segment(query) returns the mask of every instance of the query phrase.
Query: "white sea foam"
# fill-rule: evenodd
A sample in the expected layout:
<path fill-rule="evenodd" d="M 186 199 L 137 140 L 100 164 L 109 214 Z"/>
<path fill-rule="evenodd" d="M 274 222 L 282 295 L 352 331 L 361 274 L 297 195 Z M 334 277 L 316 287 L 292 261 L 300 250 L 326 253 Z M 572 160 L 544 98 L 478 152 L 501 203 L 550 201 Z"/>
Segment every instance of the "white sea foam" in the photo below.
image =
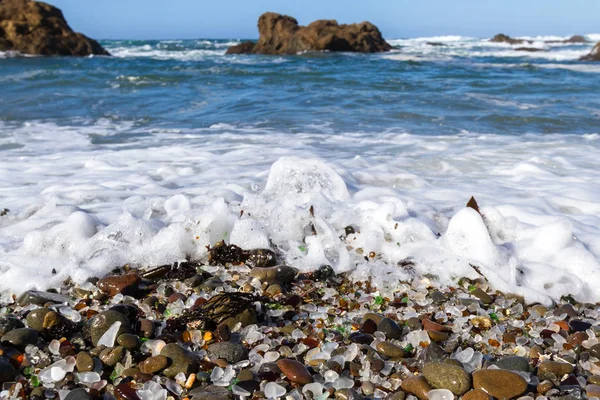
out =
<path fill-rule="evenodd" d="M 3 150 L 0 162 L 0 207 L 12 210 L 0 219 L 0 290 L 21 290 L 59 285 L 67 276 L 79 283 L 126 263 L 143 266 L 158 265 L 188 258 L 201 259 L 206 256 L 206 245 L 225 239 L 247 248 L 276 245 L 286 262 L 304 271 L 326 263 L 340 271 L 352 271 L 355 278 L 371 278 L 384 291 L 417 273 L 428 274 L 435 284 L 448 285 L 463 276 L 478 277 L 474 264 L 497 289 L 521 293 L 529 301 L 546 302 L 569 293 L 583 301 L 600 301 L 600 291 L 594 283 L 600 279 L 600 173 L 597 167 L 600 132 L 592 131 L 585 136 L 547 135 L 504 136 L 471 134 L 427 137 L 398 132 L 331 134 L 325 132 L 289 134 L 219 124 L 204 130 L 156 130 L 136 143 L 97 147 L 91 144 L 89 136 L 134 130 L 131 124 L 117 125 L 108 121 L 85 127 L 60 127 L 46 123 L 33 123 L 17 128 L 0 124 L 0 137 L 21 147 Z M 474 194 L 482 207 L 484 219 L 463 205 Z M 407 258 L 415 262 L 414 271 L 396 265 Z M 345 240 L 340 238 L 348 224 L 358 229 Z M 318 233 L 307 236 L 311 222 Z M 364 257 L 372 252 L 377 255 L 368 261 Z"/>

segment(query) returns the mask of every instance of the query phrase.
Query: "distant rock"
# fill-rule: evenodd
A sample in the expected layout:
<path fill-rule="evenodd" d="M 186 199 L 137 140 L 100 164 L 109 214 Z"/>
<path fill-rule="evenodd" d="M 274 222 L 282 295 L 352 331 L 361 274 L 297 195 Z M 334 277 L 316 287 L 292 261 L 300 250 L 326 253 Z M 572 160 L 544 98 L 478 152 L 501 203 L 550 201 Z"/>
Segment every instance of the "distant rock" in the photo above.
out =
<path fill-rule="evenodd" d="M 598 42 L 589 54 L 581 58 L 581 60 L 586 61 L 600 61 L 600 42 Z"/>
<path fill-rule="evenodd" d="M 515 49 L 517 51 L 532 52 L 536 52 L 545 51 L 544 49 L 532 47 L 520 47 Z"/>
<path fill-rule="evenodd" d="M 491 39 L 490 38 L 490 42 L 499 43 L 507 43 L 512 45 L 517 44 L 531 43 L 531 41 L 529 41 L 522 39 L 516 39 L 504 34 L 498 34 Z"/>
<path fill-rule="evenodd" d="M 446 46 L 445 44 L 437 42 L 426 42 L 427 45 L 436 47 L 445 46 Z"/>
<path fill-rule="evenodd" d="M 563 43 L 586 43 L 588 42 L 586 38 L 583 36 L 579 35 L 575 35 L 566 40 L 563 41 Z"/>
<path fill-rule="evenodd" d="M 15 51 L 26 54 L 54 56 L 73 56 L 110 55 L 98 42 L 72 30 L 66 21 L 61 11 L 57 8 L 45 3 L 27 0 L 0 0 L 0 51 Z"/>
<path fill-rule="evenodd" d="M 391 47 L 384 39 L 376 26 L 368 22 L 364 22 L 356 24 L 339 24 L 334 20 L 318 20 L 306 26 L 300 26 L 295 18 L 288 16 L 267 12 L 260 16 L 258 23 L 260 37 L 256 44 L 251 45 L 252 42 L 246 42 L 228 49 L 227 54 L 295 54 L 306 51 L 329 51 L 360 52 L 369 53 L 390 51 Z"/>

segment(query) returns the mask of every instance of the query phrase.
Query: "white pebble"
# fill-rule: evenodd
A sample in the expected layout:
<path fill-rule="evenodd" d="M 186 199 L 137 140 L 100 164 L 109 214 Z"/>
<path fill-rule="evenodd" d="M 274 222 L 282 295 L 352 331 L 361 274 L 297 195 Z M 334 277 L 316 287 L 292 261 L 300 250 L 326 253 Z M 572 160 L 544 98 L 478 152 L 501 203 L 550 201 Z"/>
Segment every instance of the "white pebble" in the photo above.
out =
<path fill-rule="evenodd" d="M 333 386 L 336 390 L 343 389 L 349 389 L 353 387 L 355 382 L 351 379 L 343 377 L 340 377 L 333 382 Z"/>
<path fill-rule="evenodd" d="M 79 381 L 85 383 L 93 383 L 101 381 L 101 376 L 96 372 L 84 372 L 82 373 L 77 373 L 76 375 Z"/>
<path fill-rule="evenodd" d="M 115 321 L 111 326 L 102 336 L 99 341 L 98 340 L 97 346 L 99 346 L 103 345 L 107 347 L 113 347 L 119 330 L 121 326 L 121 322 L 119 321 Z"/>
<path fill-rule="evenodd" d="M 59 350 L 60 348 L 60 343 L 58 340 L 54 339 L 53 339 L 50 343 L 48 347 L 49 351 L 54 355 L 58 355 L 60 354 Z"/>
<path fill-rule="evenodd" d="M 267 398 L 276 398 L 284 396 L 286 392 L 286 389 L 282 386 L 278 384 L 273 382 L 268 382 L 270 383 L 267 383 L 264 389 L 264 393 Z"/>
<path fill-rule="evenodd" d="M 428 392 L 427 396 L 429 400 L 451 400 L 455 399 L 453 394 L 450 390 L 446 389 L 435 389 Z"/>

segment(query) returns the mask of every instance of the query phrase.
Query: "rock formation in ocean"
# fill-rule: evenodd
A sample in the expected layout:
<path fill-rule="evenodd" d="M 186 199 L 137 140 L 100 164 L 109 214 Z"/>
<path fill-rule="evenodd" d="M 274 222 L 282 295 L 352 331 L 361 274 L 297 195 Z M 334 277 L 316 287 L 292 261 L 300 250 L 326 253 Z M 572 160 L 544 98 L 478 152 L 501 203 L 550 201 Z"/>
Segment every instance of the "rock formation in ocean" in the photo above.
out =
<path fill-rule="evenodd" d="M 600 42 L 598 42 L 589 54 L 581 58 L 581 60 L 586 61 L 600 61 Z"/>
<path fill-rule="evenodd" d="M 507 35 L 503 34 L 498 34 L 491 39 L 490 38 L 490 42 L 501 43 L 518 44 L 531 43 L 531 41 L 529 41 L 522 39 L 515 39 Z"/>
<path fill-rule="evenodd" d="M 334 20 L 318 20 L 306 26 L 300 26 L 295 18 L 288 16 L 267 12 L 260 16 L 258 26 L 260 36 L 257 43 L 245 42 L 228 49 L 227 54 L 295 54 L 306 51 L 331 51 L 362 52 L 369 53 L 390 51 L 391 47 L 383 38 L 378 28 L 374 25 L 368 22 L 353 24 L 339 24 Z"/>
<path fill-rule="evenodd" d="M 92 54 L 97 55 L 110 55 L 98 42 L 72 30 L 59 9 L 46 3 L 27 0 L 0 0 L 0 51 L 15 51 L 25 54 L 30 54 L 54 56 L 87 56 Z"/>

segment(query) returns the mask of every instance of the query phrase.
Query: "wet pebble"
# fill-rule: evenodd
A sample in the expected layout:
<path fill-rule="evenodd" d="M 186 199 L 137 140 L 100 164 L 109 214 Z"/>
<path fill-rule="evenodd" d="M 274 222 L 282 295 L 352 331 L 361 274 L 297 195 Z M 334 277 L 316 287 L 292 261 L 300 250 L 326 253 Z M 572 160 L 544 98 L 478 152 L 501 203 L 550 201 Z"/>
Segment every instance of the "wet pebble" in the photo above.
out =
<path fill-rule="evenodd" d="M 169 366 L 169 360 L 166 356 L 162 355 L 158 355 L 156 356 L 150 357 L 143 361 L 139 363 L 139 368 L 140 372 L 147 374 L 154 374 L 158 372 L 163 370 Z"/>
<path fill-rule="evenodd" d="M 402 330 L 397 323 L 393 320 L 389 318 L 383 318 L 378 324 L 377 330 L 384 333 L 388 339 L 392 339 L 399 340 L 402 338 Z"/>
<path fill-rule="evenodd" d="M 89 353 L 85 352 L 81 352 L 77 354 L 76 359 L 76 365 L 77 371 L 82 372 L 88 372 L 93 370 L 94 366 L 94 361 L 92 357 Z"/>
<path fill-rule="evenodd" d="M 479 389 L 487 393 L 491 396 L 500 399 L 508 399 L 519 396 L 525 392 L 527 388 L 527 383 L 521 376 L 514 372 L 503 370 L 496 370 L 489 369 L 485 370 L 480 370 L 473 372 L 473 385 L 475 389 Z"/>
<path fill-rule="evenodd" d="M 520 371 L 529 372 L 529 362 L 527 358 L 518 356 L 509 356 L 501 359 L 496 362 L 496 366 L 501 369 L 515 371 Z"/>
<path fill-rule="evenodd" d="M 230 340 L 225 342 L 219 342 L 210 344 L 207 349 L 210 357 L 212 358 L 223 359 L 232 364 L 239 362 L 248 358 L 248 349 L 240 343 L 231 342 Z"/>
<path fill-rule="evenodd" d="M 429 363 L 424 365 L 423 370 L 423 374 L 432 387 L 438 389 L 447 389 L 459 396 L 467 392 L 471 387 L 471 377 L 465 370 L 459 367 L 445 363 Z"/>
<path fill-rule="evenodd" d="M 101 291 L 111 296 L 114 296 L 122 292 L 127 289 L 131 289 L 136 287 L 141 281 L 141 278 L 136 274 L 127 274 L 125 275 L 121 275 L 106 277 L 98 281 L 97 286 Z"/>
<path fill-rule="evenodd" d="M 405 350 L 399 346 L 389 342 L 385 341 L 381 341 L 376 344 L 376 350 L 381 354 L 387 357 L 392 358 L 404 358 L 407 356 Z"/>
<path fill-rule="evenodd" d="M 3 335 L 0 341 L 4 343 L 9 343 L 14 346 L 19 347 L 24 347 L 30 344 L 36 344 L 38 339 L 38 334 L 36 330 L 29 328 L 17 328 Z"/>
<path fill-rule="evenodd" d="M 412 376 L 407 378 L 402 381 L 401 386 L 403 390 L 416 396 L 421 400 L 428 400 L 427 394 L 433 389 L 425 377 L 420 375 Z"/>
<path fill-rule="evenodd" d="M 277 362 L 277 366 L 279 367 L 282 372 L 291 382 L 304 385 L 313 382 L 314 378 L 303 364 L 295 360 L 287 359 L 282 359 Z"/>
<path fill-rule="evenodd" d="M 130 333 L 131 331 L 129 319 L 123 314 L 114 310 L 107 310 L 92 317 L 89 322 L 89 330 L 93 346 L 97 346 L 98 342 L 107 330 L 112 327 L 115 322 L 120 322 L 121 324 L 117 332 L 117 336 L 124 333 Z"/>
<path fill-rule="evenodd" d="M 165 376 L 172 378 L 179 373 L 183 373 L 188 376 L 191 373 L 196 373 L 198 369 L 198 361 L 193 353 L 187 351 L 175 343 L 169 343 L 161 350 L 160 354 L 170 359 L 171 363 L 169 367 L 163 371 Z"/>

